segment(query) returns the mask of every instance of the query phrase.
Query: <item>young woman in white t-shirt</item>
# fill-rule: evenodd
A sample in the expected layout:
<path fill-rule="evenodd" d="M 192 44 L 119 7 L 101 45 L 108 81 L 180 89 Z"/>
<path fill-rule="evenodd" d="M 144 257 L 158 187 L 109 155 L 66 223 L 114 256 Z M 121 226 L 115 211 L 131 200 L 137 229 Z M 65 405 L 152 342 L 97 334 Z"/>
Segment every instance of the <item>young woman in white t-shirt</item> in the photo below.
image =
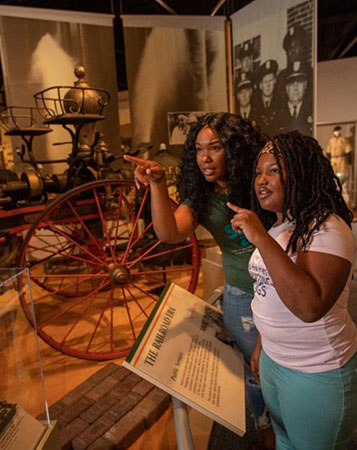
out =
<path fill-rule="evenodd" d="M 251 361 L 252 371 L 260 381 L 265 401 L 270 411 L 275 432 L 277 450 L 346 450 L 351 439 L 353 428 L 357 421 L 357 329 L 347 310 L 349 290 L 356 254 L 355 242 L 350 227 L 353 216 L 343 200 L 340 183 L 317 141 L 296 131 L 277 136 L 265 146 L 258 156 L 255 171 L 253 209 L 258 213 L 228 204 L 236 214 L 232 220 L 232 228 L 237 231 L 243 231 L 249 241 L 256 246 L 249 263 L 250 274 L 255 280 L 252 306 L 255 324 L 260 334 Z M 263 210 L 276 212 L 277 221 L 267 233 L 257 216 Z"/>

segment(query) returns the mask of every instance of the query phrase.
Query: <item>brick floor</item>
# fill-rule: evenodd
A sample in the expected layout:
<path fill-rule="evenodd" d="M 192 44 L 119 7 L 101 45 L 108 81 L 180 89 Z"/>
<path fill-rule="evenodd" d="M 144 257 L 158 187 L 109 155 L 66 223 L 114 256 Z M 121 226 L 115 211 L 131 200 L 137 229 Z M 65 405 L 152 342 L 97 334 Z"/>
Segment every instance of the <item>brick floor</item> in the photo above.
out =
<path fill-rule="evenodd" d="M 62 450 L 109 450 L 126 449 L 147 429 L 157 420 L 170 404 L 171 396 L 140 377 L 115 363 L 110 363 L 78 386 L 49 408 L 50 418 L 58 421 Z M 43 420 L 44 414 L 37 418 Z"/>

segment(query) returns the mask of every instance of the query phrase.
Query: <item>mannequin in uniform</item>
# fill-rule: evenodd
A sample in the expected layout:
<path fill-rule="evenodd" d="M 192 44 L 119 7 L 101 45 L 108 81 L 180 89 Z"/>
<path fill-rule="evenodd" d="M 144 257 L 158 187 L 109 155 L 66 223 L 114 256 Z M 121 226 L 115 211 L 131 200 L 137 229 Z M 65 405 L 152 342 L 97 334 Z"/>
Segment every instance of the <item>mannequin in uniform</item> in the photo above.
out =
<path fill-rule="evenodd" d="M 327 157 L 329 158 L 334 171 L 340 180 L 343 188 L 343 195 L 345 200 L 348 205 L 349 202 L 349 198 L 347 190 L 346 182 L 349 176 L 349 169 L 352 163 L 352 148 L 349 140 L 341 135 L 341 126 L 336 126 L 333 132 L 333 136 L 329 140 L 326 150 Z"/>
<path fill-rule="evenodd" d="M 337 175 L 342 177 L 346 180 L 349 174 L 349 167 L 352 162 L 352 149 L 349 140 L 341 135 L 341 127 L 337 125 L 334 129 L 333 134 L 329 141 L 326 149 L 326 153 L 330 161 L 334 171 Z"/>

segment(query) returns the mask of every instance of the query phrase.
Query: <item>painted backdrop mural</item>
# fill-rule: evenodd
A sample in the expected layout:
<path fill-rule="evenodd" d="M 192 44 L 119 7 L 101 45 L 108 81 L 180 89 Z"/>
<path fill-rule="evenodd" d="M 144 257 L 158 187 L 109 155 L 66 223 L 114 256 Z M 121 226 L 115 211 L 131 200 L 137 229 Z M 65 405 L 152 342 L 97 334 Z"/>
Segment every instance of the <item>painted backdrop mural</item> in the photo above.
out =
<path fill-rule="evenodd" d="M 151 16 L 144 19 L 139 16 L 124 16 L 125 44 L 133 140 L 132 145 L 134 149 L 143 143 L 151 143 L 153 155 L 161 143 L 176 146 L 177 152 L 181 148 L 183 139 L 170 136 L 170 127 L 174 120 L 178 123 L 179 119 L 196 117 L 196 111 L 227 111 L 227 103 L 223 18 L 213 17 L 193 17 Z"/>

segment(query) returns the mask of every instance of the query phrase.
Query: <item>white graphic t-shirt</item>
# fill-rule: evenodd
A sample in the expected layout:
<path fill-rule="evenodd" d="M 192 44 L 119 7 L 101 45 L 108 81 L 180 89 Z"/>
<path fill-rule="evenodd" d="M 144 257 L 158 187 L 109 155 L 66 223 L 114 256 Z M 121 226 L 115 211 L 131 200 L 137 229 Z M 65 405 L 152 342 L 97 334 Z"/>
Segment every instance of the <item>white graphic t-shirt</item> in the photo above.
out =
<path fill-rule="evenodd" d="M 349 277 L 345 287 L 337 301 L 324 317 L 313 323 L 304 322 L 293 314 L 284 304 L 276 292 L 273 282 L 258 250 L 253 251 L 249 264 L 249 272 L 255 281 L 254 286 L 254 298 L 252 304 L 255 324 L 261 334 L 263 347 L 268 356 L 282 366 L 308 373 L 327 371 L 342 367 L 354 354 L 357 350 L 357 329 L 346 309 L 349 293 L 349 287 L 356 255 L 355 241 L 350 229 L 342 219 L 337 216 L 330 216 L 321 226 L 319 231 L 314 232 L 307 250 L 335 255 L 350 261 L 352 265 Z M 294 226 L 293 222 L 285 222 L 280 225 L 270 228 L 269 233 L 285 250 Z M 297 257 L 297 253 L 288 255 L 295 262 Z"/>

